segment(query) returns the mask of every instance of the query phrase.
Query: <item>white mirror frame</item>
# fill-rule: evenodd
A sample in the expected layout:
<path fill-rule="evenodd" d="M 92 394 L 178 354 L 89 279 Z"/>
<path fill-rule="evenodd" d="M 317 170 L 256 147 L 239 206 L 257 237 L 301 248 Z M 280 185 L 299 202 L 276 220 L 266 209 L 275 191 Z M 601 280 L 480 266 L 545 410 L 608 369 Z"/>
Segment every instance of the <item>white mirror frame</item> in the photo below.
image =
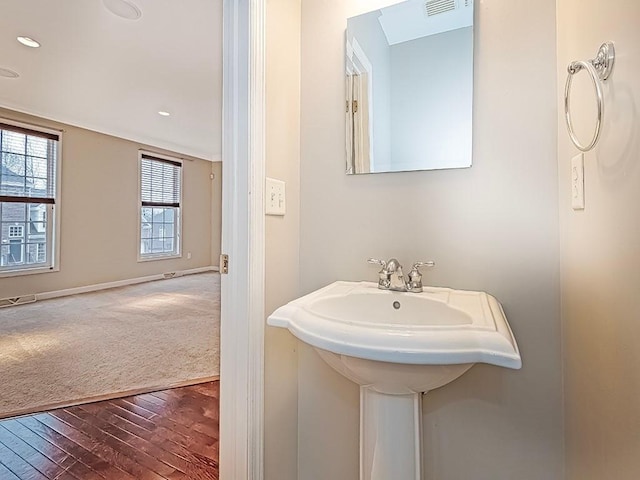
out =
<path fill-rule="evenodd" d="M 265 0 L 223 0 L 223 188 L 222 251 L 230 256 L 229 273 L 221 276 L 221 321 L 220 478 L 227 480 L 263 480 L 264 337 L 265 310 L 264 275 L 264 222 L 265 142 L 264 138 L 265 90 L 264 62 L 265 50 Z"/>

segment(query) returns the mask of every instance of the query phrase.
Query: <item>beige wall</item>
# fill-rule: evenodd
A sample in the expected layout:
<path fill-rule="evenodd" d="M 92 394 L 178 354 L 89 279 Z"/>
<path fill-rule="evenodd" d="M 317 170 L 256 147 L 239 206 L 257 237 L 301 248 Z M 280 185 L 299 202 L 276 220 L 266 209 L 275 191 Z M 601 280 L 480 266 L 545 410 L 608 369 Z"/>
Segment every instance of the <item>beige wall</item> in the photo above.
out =
<path fill-rule="evenodd" d="M 567 480 L 636 479 L 640 476 L 640 408 L 639 343 L 640 337 L 640 226 L 638 210 L 640 203 L 640 32 L 640 2 L 621 0 L 558 0 L 558 53 L 559 103 L 563 92 L 567 65 L 570 61 L 591 59 L 603 41 L 614 40 L 617 54 L 615 68 L 605 88 L 605 122 L 599 147 L 585 155 L 585 178 L 586 210 L 572 211 L 570 201 L 570 158 L 578 153 L 569 140 L 563 117 L 558 119 L 562 268 L 562 300 L 563 304 Z M 594 93 L 587 75 L 583 71 L 575 80 L 576 87 L 572 98 L 573 110 L 580 136 L 585 141 L 591 135 L 595 117 L 593 109 Z"/>
<path fill-rule="evenodd" d="M 138 149 L 142 148 L 161 153 L 172 153 L 163 150 L 79 128 L 0 109 L 0 117 L 64 130 L 63 139 L 61 187 L 60 272 L 0 278 L 0 298 L 52 291 L 206 266 L 218 264 L 220 244 L 221 164 L 180 156 L 188 159 L 183 165 L 183 257 L 179 259 L 145 262 L 137 262 L 138 236 Z M 186 252 L 191 252 L 192 258 L 186 259 Z M 213 182 L 210 177 L 213 168 L 215 175 Z"/>
<path fill-rule="evenodd" d="M 376 279 L 376 269 L 366 265 L 366 257 L 398 257 L 405 265 L 416 260 L 436 260 L 437 266 L 425 276 L 428 284 L 489 291 L 502 302 L 521 348 L 524 366 L 519 372 L 479 364 L 457 381 L 425 396 L 424 415 L 426 478 L 434 480 L 462 479 L 485 480 L 551 480 L 563 478 L 562 405 L 556 143 L 556 87 L 555 0 L 508 2 L 497 0 L 476 1 L 476 64 L 474 122 L 474 163 L 472 169 L 346 177 L 344 173 L 343 78 L 346 17 L 373 7 L 372 2 L 352 0 L 302 0 L 301 198 L 300 270 L 302 294 L 338 279 Z M 314 351 L 301 345 L 299 356 L 298 447 L 300 480 L 352 480 L 358 476 L 358 388 L 325 366 Z"/>
<path fill-rule="evenodd" d="M 300 114 L 300 0 L 269 0 L 267 4 L 266 47 L 266 176 L 286 181 L 286 215 L 282 217 L 266 216 L 266 300 L 265 309 L 267 314 L 299 295 L 299 277 L 298 273 L 300 204 L 299 182 Z M 281 329 L 266 327 L 265 337 L 265 480 L 296 480 L 297 476 L 297 360 L 296 341 L 288 332 Z"/>
<path fill-rule="evenodd" d="M 219 267 L 220 263 L 222 233 L 222 162 L 212 162 L 210 165 L 210 172 L 214 177 L 211 183 L 211 198 L 210 221 L 210 265 Z"/>

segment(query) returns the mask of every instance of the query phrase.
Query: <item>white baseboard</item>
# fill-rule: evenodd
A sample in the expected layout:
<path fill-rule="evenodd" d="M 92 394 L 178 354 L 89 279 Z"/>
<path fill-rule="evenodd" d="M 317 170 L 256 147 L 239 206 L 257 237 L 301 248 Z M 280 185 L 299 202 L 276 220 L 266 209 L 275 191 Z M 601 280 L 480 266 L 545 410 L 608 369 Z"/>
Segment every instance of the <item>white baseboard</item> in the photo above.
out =
<path fill-rule="evenodd" d="M 154 281 L 180 277 L 182 276 L 207 272 L 211 271 L 215 271 L 219 272 L 219 267 L 215 266 L 207 266 L 198 268 L 158 274 L 147 276 L 104 283 L 72 288 L 55 291 L 39 293 L 35 295 L 36 300 L 44 300 L 61 297 L 120 287 Z"/>

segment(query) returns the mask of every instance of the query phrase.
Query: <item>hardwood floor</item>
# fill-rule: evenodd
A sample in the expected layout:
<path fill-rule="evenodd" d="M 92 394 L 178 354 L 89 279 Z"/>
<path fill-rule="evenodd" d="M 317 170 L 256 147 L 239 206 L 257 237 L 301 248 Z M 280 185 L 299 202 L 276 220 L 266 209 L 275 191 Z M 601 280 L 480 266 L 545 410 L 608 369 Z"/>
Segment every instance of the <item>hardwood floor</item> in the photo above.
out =
<path fill-rule="evenodd" d="M 67 408 L 0 421 L 0 480 L 156 480 L 171 479 L 218 480 L 219 381 Z"/>

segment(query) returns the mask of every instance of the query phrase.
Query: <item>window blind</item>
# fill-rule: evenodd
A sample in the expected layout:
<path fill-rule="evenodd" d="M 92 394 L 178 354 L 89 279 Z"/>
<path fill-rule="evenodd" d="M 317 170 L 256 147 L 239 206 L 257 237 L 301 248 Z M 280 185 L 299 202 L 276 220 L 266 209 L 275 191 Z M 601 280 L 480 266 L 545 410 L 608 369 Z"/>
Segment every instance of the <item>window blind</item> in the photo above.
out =
<path fill-rule="evenodd" d="M 28 128 L 0 122 L 0 202 L 47 204 L 55 204 L 56 184 L 56 171 L 58 144 L 60 139 L 59 135 Z"/>
<path fill-rule="evenodd" d="M 181 189 L 181 163 L 179 162 L 150 156 L 142 153 L 141 160 L 141 201 L 143 207 L 180 207 Z"/>

